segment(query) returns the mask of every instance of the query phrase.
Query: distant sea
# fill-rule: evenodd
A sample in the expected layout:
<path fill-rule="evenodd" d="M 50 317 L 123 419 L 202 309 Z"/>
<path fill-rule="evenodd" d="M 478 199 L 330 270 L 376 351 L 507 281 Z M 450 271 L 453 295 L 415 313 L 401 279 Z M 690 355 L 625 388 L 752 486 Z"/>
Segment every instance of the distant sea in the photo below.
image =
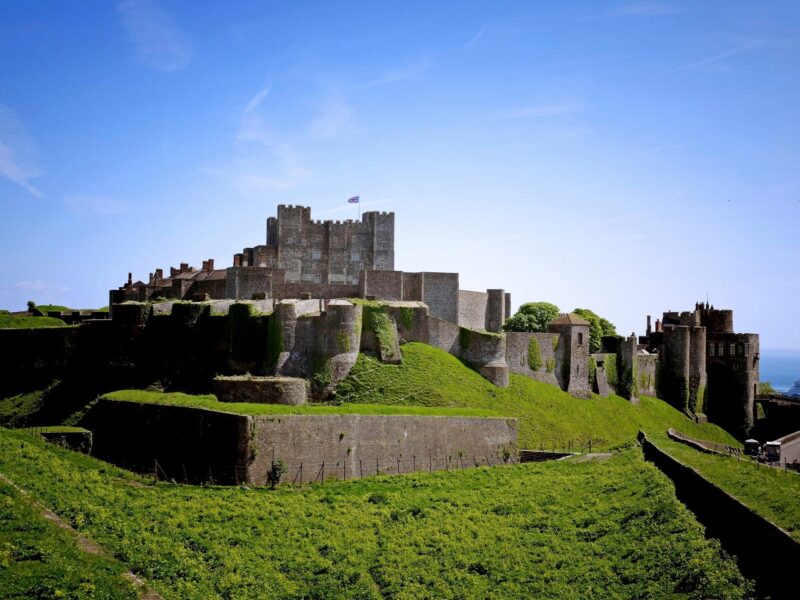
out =
<path fill-rule="evenodd" d="M 770 382 L 776 391 L 787 391 L 800 377 L 800 350 L 762 350 L 760 356 L 760 380 L 763 382 Z"/>

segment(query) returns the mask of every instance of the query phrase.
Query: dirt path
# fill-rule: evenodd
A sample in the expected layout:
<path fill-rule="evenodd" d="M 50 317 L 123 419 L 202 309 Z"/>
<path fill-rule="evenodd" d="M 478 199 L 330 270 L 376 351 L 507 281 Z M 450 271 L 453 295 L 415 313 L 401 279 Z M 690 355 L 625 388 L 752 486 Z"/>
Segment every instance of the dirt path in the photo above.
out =
<path fill-rule="evenodd" d="M 12 487 L 33 507 L 38 510 L 43 517 L 60 528 L 70 533 L 74 538 L 79 549 L 90 554 L 108 557 L 112 556 L 103 547 L 79 533 L 55 513 L 36 500 L 25 490 L 4 474 L 0 472 L 0 480 Z M 163 597 L 148 587 L 146 582 L 129 570 L 121 575 L 132 582 L 139 592 L 141 600 L 163 600 Z"/>

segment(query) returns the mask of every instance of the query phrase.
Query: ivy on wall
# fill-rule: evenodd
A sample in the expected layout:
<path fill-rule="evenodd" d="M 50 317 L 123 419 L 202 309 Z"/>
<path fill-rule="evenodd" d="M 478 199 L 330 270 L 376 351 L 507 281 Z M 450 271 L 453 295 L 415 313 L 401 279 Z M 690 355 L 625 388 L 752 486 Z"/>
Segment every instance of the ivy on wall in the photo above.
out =
<path fill-rule="evenodd" d="M 542 356 L 540 347 L 535 336 L 531 336 L 528 348 L 528 365 L 532 371 L 536 371 L 540 370 L 542 366 Z"/>

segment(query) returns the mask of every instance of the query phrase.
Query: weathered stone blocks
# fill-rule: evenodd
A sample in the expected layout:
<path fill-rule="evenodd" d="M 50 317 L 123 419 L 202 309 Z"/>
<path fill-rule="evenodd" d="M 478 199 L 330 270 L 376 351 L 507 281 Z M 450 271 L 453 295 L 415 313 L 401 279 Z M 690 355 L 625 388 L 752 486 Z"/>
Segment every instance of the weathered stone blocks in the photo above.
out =
<path fill-rule="evenodd" d="M 298 378 L 270 376 L 264 377 L 240 376 L 219 376 L 214 379 L 213 383 L 215 396 L 222 402 L 261 403 L 291 405 L 301 405 L 307 402 L 306 380 Z"/>

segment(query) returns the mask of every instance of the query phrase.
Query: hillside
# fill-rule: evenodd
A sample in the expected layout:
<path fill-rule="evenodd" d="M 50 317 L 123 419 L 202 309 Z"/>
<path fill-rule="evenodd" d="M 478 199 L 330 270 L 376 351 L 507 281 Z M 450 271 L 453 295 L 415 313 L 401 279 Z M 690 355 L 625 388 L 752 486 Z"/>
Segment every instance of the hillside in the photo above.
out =
<path fill-rule="evenodd" d="M 436 598 L 573 598 L 666 597 L 735 599 L 746 597 L 748 587 L 731 559 L 722 553 L 717 542 L 704 539 L 702 528 L 675 498 L 671 483 L 632 447 L 603 462 L 557 462 L 380 477 L 299 488 L 288 486 L 276 490 L 156 484 L 96 460 L 49 445 L 24 434 L 0 429 L 0 470 L 62 516 L 79 531 L 95 539 L 166 598 Z M 12 552 L 7 560 L 14 569 L 31 568 L 20 561 L 43 559 Z M 4 535 L 14 521 L 0 520 Z M 95 597 L 86 593 L 69 597 Z"/>
<path fill-rule="evenodd" d="M 540 448 L 587 447 L 591 439 L 593 449 L 614 447 L 634 441 L 637 431 L 660 432 L 674 426 L 688 435 L 732 445 L 741 445 L 731 435 L 715 425 L 697 424 L 660 399 L 644 397 L 637 407 L 617 395 L 605 398 L 593 396 L 591 400 L 577 399 L 551 385 L 540 383 L 523 376 L 511 375 L 511 385 L 504 389 L 496 387 L 447 352 L 419 343 L 409 343 L 402 346 L 403 362 L 399 365 L 383 364 L 363 353 L 348 377 L 336 388 L 337 400 L 351 404 L 362 403 L 388 405 L 406 405 L 483 408 L 519 418 L 520 448 Z"/>

